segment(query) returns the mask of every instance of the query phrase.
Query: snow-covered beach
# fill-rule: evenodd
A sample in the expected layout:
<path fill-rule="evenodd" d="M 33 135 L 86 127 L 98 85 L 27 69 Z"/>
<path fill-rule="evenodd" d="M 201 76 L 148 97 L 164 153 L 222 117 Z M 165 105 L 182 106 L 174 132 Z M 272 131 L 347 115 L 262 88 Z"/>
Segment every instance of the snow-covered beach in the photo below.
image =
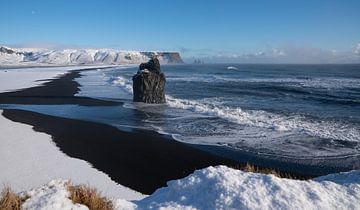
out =
<path fill-rule="evenodd" d="M 135 135 L 113 130 L 107 126 L 68 119 L 61 119 L 57 117 L 26 111 L 7 109 L 14 103 L 33 104 L 37 102 L 44 105 L 51 104 L 56 99 L 43 94 L 63 87 L 62 91 L 54 91 L 60 96 L 69 98 L 61 100 L 65 103 L 85 105 L 110 105 L 97 99 L 85 98 L 75 99 L 71 97 L 78 87 L 70 85 L 69 89 L 63 88 L 75 78 L 68 76 L 66 81 L 52 79 L 71 75 L 70 70 L 74 70 L 72 76 L 85 67 L 55 67 L 51 68 L 12 69 L 0 70 L 0 75 L 6 75 L 6 82 L 2 83 L 0 99 L 3 103 L 1 109 L 0 125 L 2 136 L 0 140 L 0 158 L 4 160 L 0 162 L 0 184 L 7 184 L 17 192 L 27 193 L 32 196 L 23 204 L 24 209 L 87 208 L 83 206 L 72 206 L 71 201 L 67 199 L 67 193 L 62 180 L 70 180 L 76 184 L 88 184 L 95 187 L 112 200 L 116 209 L 218 209 L 296 209 L 300 208 L 313 209 L 332 209 L 336 208 L 347 209 L 359 209 L 360 188 L 359 171 L 321 177 L 308 181 L 293 180 L 262 174 L 239 171 L 225 166 L 213 167 L 209 165 L 236 164 L 234 162 L 199 151 L 184 144 L 163 139 L 156 134 L 139 132 Z M 79 141 L 79 147 L 64 140 L 68 139 L 73 142 L 80 135 L 71 135 L 81 124 L 83 132 L 81 135 L 95 136 L 98 131 L 102 136 L 110 135 L 131 139 L 124 144 L 111 145 L 118 148 L 104 148 L 104 152 L 111 154 L 124 153 L 115 163 L 109 164 L 88 161 L 80 151 L 71 151 L 82 148 L 95 156 L 90 147 L 96 147 L 94 151 L 101 150 L 100 145 L 111 146 L 106 139 L 98 144 L 92 144 L 96 141 Z M 135 191 L 144 187 L 139 185 L 160 179 L 159 190 L 148 196 Z M 117 166 L 124 175 L 115 181 L 106 173 L 116 173 L 99 165 Z M 141 177 L 145 171 L 151 171 L 154 177 Z M 178 180 L 167 182 L 168 187 L 161 188 L 171 176 Z M 121 148 L 135 141 L 136 147 Z M 153 166 L 144 160 L 147 155 L 152 160 Z M 10 91 L 25 89 L 13 96 Z M 121 185 L 119 180 L 126 180 L 127 188 Z M 46 97 L 46 99 L 29 99 L 36 93 L 37 98 Z M 169 175 L 161 178 L 166 170 Z M 127 162 L 133 164 L 122 168 Z M 62 131 L 54 129 L 64 126 Z M 37 188 L 49 182 L 48 186 Z M 152 137 L 141 141 L 146 136 Z M 30 94 L 27 98 L 23 93 Z M 147 190 L 155 188 L 148 186 Z M 135 151 L 140 152 L 131 156 Z M 162 160 L 165 156 L 169 160 Z M 140 159 L 137 163 L 136 156 Z M 145 153 L 152 150 L 153 153 Z"/>

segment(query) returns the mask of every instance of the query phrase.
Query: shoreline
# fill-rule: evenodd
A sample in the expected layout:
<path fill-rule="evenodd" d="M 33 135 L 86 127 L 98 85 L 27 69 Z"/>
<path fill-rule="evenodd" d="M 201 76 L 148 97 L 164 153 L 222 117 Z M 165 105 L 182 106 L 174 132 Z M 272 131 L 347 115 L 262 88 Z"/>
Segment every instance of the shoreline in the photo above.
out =
<path fill-rule="evenodd" d="M 7 186 L 11 187 L 14 192 L 20 193 L 40 186 L 53 180 L 67 180 L 74 184 L 83 184 L 88 183 L 100 190 L 105 195 L 111 197 L 118 197 L 123 199 L 136 200 L 142 199 L 147 196 L 119 184 L 114 181 L 106 174 L 98 170 L 86 161 L 70 157 L 62 152 L 54 143 L 51 136 L 43 132 L 37 132 L 33 130 L 32 126 L 25 124 L 11 121 L 2 115 L 3 111 L 0 108 L 0 124 L 2 137 L 0 137 L 0 170 L 0 191 L 3 191 Z"/>
<path fill-rule="evenodd" d="M 3 116 L 13 121 L 31 125 L 35 131 L 49 134 L 60 150 L 69 156 L 85 160 L 91 164 L 97 169 L 104 172 L 109 175 L 112 179 L 120 184 L 145 194 L 150 194 L 160 187 L 166 186 L 166 182 L 172 180 L 182 178 L 190 174 L 195 170 L 204 168 L 208 166 L 221 165 L 235 166 L 237 162 L 216 156 L 181 143 L 165 138 L 161 135 L 154 132 L 139 131 L 135 132 L 125 132 L 108 125 L 97 123 L 50 116 L 22 110 L 14 110 L 4 109 Z"/>
<path fill-rule="evenodd" d="M 19 69 L 23 69 L 30 68 L 28 69 L 35 68 L 46 68 L 71 67 L 83 67 L 84 69 L 87 68 L 109 68 L 116 67 L 124 65 L 128 65 L 127 64 L 113 65 L 50 65 L 46 64 L 44 65 L 0 65 L 0 70 L 8 70 Z M 129 65 L 131 65 L 130 63 Z"/>
<path fill-rule="evenodd" d="M 95 68 L 87 68 L 89 69 L 74 70 L 64 74 L 59 77 L 60 78 L 51 79 L 39 86 L 32 87 L 18 90 L 11 92 L 6 92 L 0 93 L 0 104 L 24 104 L 41 105 L 68 104 L 73 104 L 87 106 L 101 106 L 118 105 L 122 103 L 118 102 L 107 101 L 86 97 L 74 96 L 79 90 L 79 84 L 73 79 L 80 77 L 80 72 L 83 71 L 92 70 Z"/>
<path fill-rule="evenodd" d="M 271 168 L 296 178 L 305 179 L 334 172 L 330 170 L 324 170 L 322 166 L 287 162 L 283 160 L 274 160 L 254 154 L 229 149 L 217 146 L 205 145 L 195 145 L 179 142 L 154 131 L 136 130 L 130 131 L 124 131 L 107 124 L 51 116 L 29 111 L 9 109 L 4 108 L 3 116 L 13 121 L 32 125 L 34 130 L 49 134 L 60 150 L 69 156 L 87 161 L 97 169 L 106 173 L 115 181 L 122 185 L 132 188 L 142 193 L 149 194 L 161 187 L 166 186 L 166 181 L 182 178 L 192 173 L 194 170 L 221 164 L 236 168 L 247 163 L 254 164 L 258 167 L 267 169 Z M 55 79 L 51 79 L 42 85 L 12 92 L 0 93 L 0 104 L 27 104 L 40 105 L 73 104 L 83 106 L 117 106 L 123 104 L 119 102 L 107 101 L 92 98 L 75 96 L 81 86 L 73 79 L 81 77 L 80 72 L 95 69 L 89 69 L 73 70 Z"/>
<path fill-rule="evenodd" d="M 69 156 L 84 160 L 92 164 L 95 168 L 108 174 L 112 179 L 120 184 L 145 194 L 150 194 L 160 187 L 166 186 L 166 181 L 182 178 L 190 174 L 194 171 L 212 165 L 237 165 L 235 161 L 213 155 L 182 143 L 171 140 L 160 134 L 148 131 L 125 132 L 109 125 L 97 123 L 50 116 L 28 111 L 4 109 L 3 116 L 13 121 L 31 125 L 35 131 L 49 134 L 60 150 Z M 106 101 L 85 97 L 74 96 L 79 89 L 79 84 L 73 80 L 81 76 L 80 72 L 88 69 L 70 71 L 58 78 L 50 80 L 42 85 L 12 92 L 0 93 L 0 104 L 75 104 L 83 106 L 115 106 L 122 103 Z"/>
<path fill-rule="evenodd" d="M 350 171 L 353 170 L 358 170 L 360 167 L 359 156 L 347 157 L 341 157 L 334 159 L 326 159 L 325 157 L 316 159 L 310 157 L 305 159 L 299 159 L 293 158 L 272 156 L 264 154 L 262 155 L 255 153 L 240 150 L 225 146 L 207 145 L 197 145 L 192 145 L 197 149 L 242 163 L 249 163 L 263 169 L 269 168 L 282 173 L 288 174 L 296 179 L 309 179 L 330 174 Z"/>

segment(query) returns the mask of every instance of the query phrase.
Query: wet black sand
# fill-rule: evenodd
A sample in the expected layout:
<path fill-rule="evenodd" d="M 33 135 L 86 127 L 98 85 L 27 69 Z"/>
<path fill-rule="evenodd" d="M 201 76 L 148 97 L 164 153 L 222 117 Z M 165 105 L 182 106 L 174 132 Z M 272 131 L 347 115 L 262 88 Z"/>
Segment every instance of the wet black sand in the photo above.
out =
<path fill-rule="evenodd" d="M 44 132 L 50 135 L 59 148 L 67 155 L 87 161 L 95 167 L 107 174 L 118 183 L 143 193 L 148 194 L 165 185 L 167 181 L 184 177 L 190 174 L 197 169 L 221 164 L 238 167 L 248 162 L 264 168 L 273 168 L 297 178 L 307 178 L 352 169 L 338 162 L 328 165 L 312 160 L 303 162 L 293 161 L 288 161 L 284 159 L 273 160 L 258 154 L 237 151 L 224 147 L 200 145 L 190 145 L 178 142 L 166 136 L 153 132 L 141 130 L 135 130 L 131 132 L 123 131 L 109 125 L 79 120 L 50 116 L 29 111 L 9 109 L 4 109 L 3 115 L 7 118 L 14 121 L 32 125 L 36 131 Z M 50 80 L 41 86 L 29 88 L 13 92 L 0 93 L 0 104 L 32 104 L 37 105 L 50 104 L 76 104 L 82 106 L 119 106 L 119 102 L 106 101 L 85 97 L 78 97 L 74 96 L 79 89 L 79 84 L 73 80 L 80 76 L 81 70 L 76 70 L 55 79 Z M 359 167 L 358 157 L 349 160 L 352 166 Z"/>
<path fill-rule="evenodd" d="M 51 79 L 43 84 L 43 85 L 25 89 L 11 92 L 0 93 L 0 104 L 35 104 L 39 105 L 50 104 L 75 104 L 85 106 L 98 106 L 119 105 L 119 102 L 114 102 L 101 100 L 85 97 L 80 97 L 74 96 L 79 90 L 79 84 L 73 80 L 80 76 L 80 71 L 91 70 L 92 69 L 86 69 L 82 70 L 76 70 L 66 74 L 60 77 L 61 78 Z"/>
<path fill-rule="evenodd" d="M 123 132 L 114 127 L 103 124 L 49 116 L 32 112 L 19 110 L 4 110 L 3 115 L 7 118 L 13 121 L 32 125 L 35 131 L 44 132 L 51 135 L 53 140 L 60 149 L 69 156 L 85 160 L 92 164 L 96 168 L 108 174 L 112 179 L 121 184 L 143 193 L 150 194 L 158 188 L 164 186 L 170 180 L 184 177 L 196 170 L 212 165 L 226 164 L 227 165 L 235 165 L 235 162 L 202 151 L 164 137 L 156 133 L 143 131 L 135 132 Z"/>
<path fill-rule="evenodd" d="M 137 191 L 147 194 L 151 193 L 160 187 L 165 186 L 167 181 L 184 177 L 190 174 L 195 170 L 209 166 L 222 164 L 229 165 L 236 165 L 236 162 L 199 150 L 187 145 L 172 140 L 154 132 L 143 131 L 125 132 L 108 125 L 97 123 L 50 116 L 28 111 L 4 109 L 3 116 L 13 121 L 27 124 L 33 126 L 34 130 L 47 133 L 52 136 L 53 140 L 62 151 L 69 156 L 85 160 L 92 164 L 96 168 L 106 173 L 114 180 L 120 184 L 131 188 Z M 73 71 L 56 79 L 51 80 L 43 85 L 13 92 L 5 93 L 0 93 L 0 104 L 77 104 L 83 106 L 90 106 L 119 105 L 119 103 L 99 100 L 85 97 L 78 97 L 74 96 L 79 89 L 79 84 L 72 80 L 80 75 L 80 71 Z"/>

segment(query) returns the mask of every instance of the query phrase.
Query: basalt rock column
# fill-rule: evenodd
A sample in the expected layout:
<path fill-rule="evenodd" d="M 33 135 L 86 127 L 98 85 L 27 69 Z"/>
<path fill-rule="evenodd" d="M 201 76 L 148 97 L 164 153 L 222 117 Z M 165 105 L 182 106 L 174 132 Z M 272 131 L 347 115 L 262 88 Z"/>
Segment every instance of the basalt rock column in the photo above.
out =
<path fill-rule="evenodd" d="M 165 85 L 166 81 L 165 76 L 162 72 L 161 73 L 159 60 L 155 57 L 151 59 L 146 63 L 142 63 L 139 67 L 139 71 L 133 77 L 133 95 L 134 93 L 133 100 L 134 102 L 155 103 L 157 104 L 166 102 L 165 95 Z"/>

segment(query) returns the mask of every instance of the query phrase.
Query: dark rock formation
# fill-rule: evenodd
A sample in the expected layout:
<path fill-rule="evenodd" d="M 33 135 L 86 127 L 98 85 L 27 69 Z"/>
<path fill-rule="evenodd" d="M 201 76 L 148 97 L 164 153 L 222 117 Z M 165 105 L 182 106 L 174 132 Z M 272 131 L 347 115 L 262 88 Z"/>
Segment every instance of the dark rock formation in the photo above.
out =
<path fill-rule="evenodd" d="M 142 63 L 139 65 L 139 69 L 140 71 L 143 70 L 147 69 L 148 71 L 159 74 L 161 73 L 160 65 L 159 60 L 155 57 L 151 59 L 146 63 Z"/>
<path fill-rule="evenodd" d="M 155 57 L 146 63 L 140 63 L 139 70 L 136 75 L 133 76 L 133 90 L 134 94 L 133 99 L 134 102 L 155 103 L 166 103 L 165 94 L 165 85 L 166 81 L 165 76 L 162 72 L 161 73 L 159 60 Z"/>

